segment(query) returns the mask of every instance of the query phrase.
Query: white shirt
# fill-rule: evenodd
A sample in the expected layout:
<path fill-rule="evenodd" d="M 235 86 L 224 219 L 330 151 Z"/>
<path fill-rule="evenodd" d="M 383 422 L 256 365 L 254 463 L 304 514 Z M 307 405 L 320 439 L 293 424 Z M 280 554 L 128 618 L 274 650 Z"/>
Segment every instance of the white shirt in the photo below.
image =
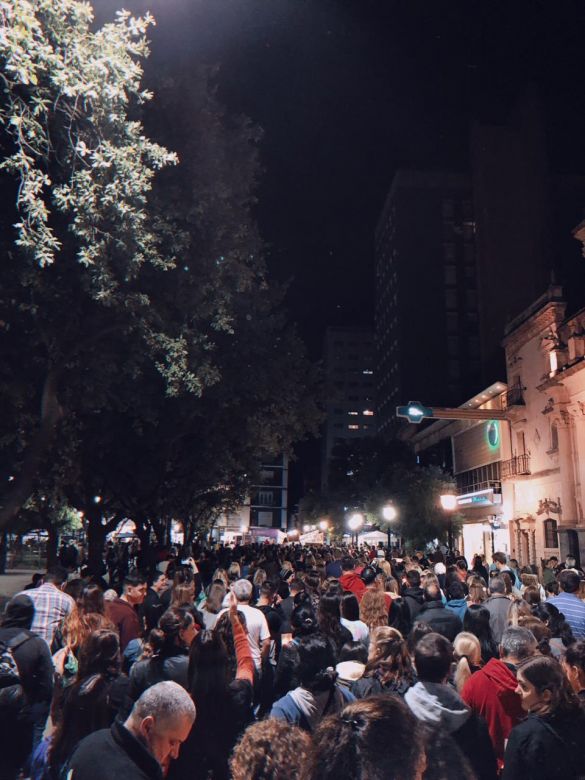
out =
<path fill-rule="evenodd" d="M 264 613 L 260 610 L 247 604 L 238 603 L 237 609 L 244 614 L 246 622 L 249 643 L 253 660 L 257 670 L 261 670 L 261 646 L 264 641 L 271 638 L 267 622 Z M 218 617 L 228 610 L 223 609 L 217 617 Z"/>
<path fill-rule="evenodd" d="M 351 632 L 354 641 L 366 641 L 369 636 L 369 630 L 367 625 L 362 620 L 350 621 L 342 617 L 340 623 Z"/>

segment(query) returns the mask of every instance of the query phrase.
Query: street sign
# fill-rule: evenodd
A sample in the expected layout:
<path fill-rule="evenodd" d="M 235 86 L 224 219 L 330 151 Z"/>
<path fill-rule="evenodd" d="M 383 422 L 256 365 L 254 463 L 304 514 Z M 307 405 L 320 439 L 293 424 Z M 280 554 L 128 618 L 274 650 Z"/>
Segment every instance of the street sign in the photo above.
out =
<path fill-rule="evenodd" d="M 411 423 L 420 423 L 423 419 L 434 417 L 434 412 L 432 408 L 426 407 L 421 402 L 410 402 L 405 406 L 396 407 L 396 416 L 406 418 Z"/>

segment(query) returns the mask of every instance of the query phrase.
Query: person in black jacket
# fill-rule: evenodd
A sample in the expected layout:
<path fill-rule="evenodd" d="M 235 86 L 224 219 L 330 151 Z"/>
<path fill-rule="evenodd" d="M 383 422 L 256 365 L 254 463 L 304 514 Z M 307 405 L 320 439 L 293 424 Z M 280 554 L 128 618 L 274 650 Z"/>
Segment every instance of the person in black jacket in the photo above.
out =
<path fill-rule="evenodd" d="M 446 609 L 442 601 L 442 595 L 437 583 L 431 582 L 424 588 L 425 603 L 417 616 L 417 622 L 426 622 L 432 627 L 433 631 L 441 634 L 449 640 L 453 641 L 455 636 L 463 630 L 462 620 L 455 613 L 450 610 Z"/>
<path fill-rule="evenodd" d="M 406 692 L 416 681 L 414 671 L 406 642 L 399 631 L 391 627 L 379 627 L 374 629 L 370 638 L 368 661 L 363 675 L 360 679 L 353 683 L 350 689 L 356 698 L 364 698 L 385 693 L 393 693 L 403 696 Z"/>
<path fill-rule="evenodd" d="M 130 675 L 129 698 L 135 702 L 145 690 L 152 685 L 167 680 L 171 680 L 188 689 L 188 657 L 189 649 L 197 633 L 198 627 L 188 608 L 172 608 L 167 610 L 159 620 L 159 628 L 150 632 L 148 643 L 152 650 L 152 657 L 137 662 L 131 667 Z"/>
<path fill-rule="evenodd" d="M 577 696 L 573 690 L 560 665 L 555 659 L 545 656 L 536 656 L 523 664 L 517 671 L 518 686 L 517 691 L 521 698 L 522 707 L 529 716 L 511 731 L 504 758 L 503 780 L 576 780 L 585 776 L 585 751 L 583 747 L 583 736 L 585 732 L 585 712 Z"/>
<path fill-rule="evenodd" d="M 0 642 L 3 647 L 9 647 L 18 671 L 18 682 L 0 690 L 0 731 L 3 747 L 0 751 L 0 777 L 4 780 L 11 780 L 17 776 L 20 768 L 41 736 L 48 714 L 53 691 L 53 664 L 47 643 L 30 631 L 35 611 L 34 604 L 28 596 L 20 594 L 7 603 L 0 629 Z"/>
<path fill-rule="evenodd" d="M 497 773 L 496 758 L 487 726 L 484 720 L 470 709 L 456 692 L 447 682 L 453 660 L 453 646 L 446 638 L 437 633 L 432 633 L 425 636 L 417 643 L 414 653 L 414 661 L 418 682 L 405 693 L 404 700 L 416 717 L 423 722 L 439 728 L 450 735 L 466 757 L 479 780 L 495 780 Z"/>
<path fill-rule="evenodd" d="M 418 615 L 421 610 L 424 603 L 424 591 L 420 586 L 421 580 L 421 576 L 419 572 L 413 569 L 405 573 L 405 579 L 408 584 L 403 587 L 402 594 L 404 601 L 408 607 L 410 615 L 410 625 L 412 626 L 416 620 Z"/>
<path fill-rule="evenodd" d="M 110 777 L 119 780 L 162 780 L 173 760 L 177 757 L 181 744 L 186 740 L 195 719 L 195 707 L 188 693 L 174 682 L 166 681 L 150 687 L 135 704 L 130 715 L 124 723 L 115 720 L 110 729 L 102 729 L 88 736 L 80 742 L 69 763 L 68 780 L 103 780 Z"/>

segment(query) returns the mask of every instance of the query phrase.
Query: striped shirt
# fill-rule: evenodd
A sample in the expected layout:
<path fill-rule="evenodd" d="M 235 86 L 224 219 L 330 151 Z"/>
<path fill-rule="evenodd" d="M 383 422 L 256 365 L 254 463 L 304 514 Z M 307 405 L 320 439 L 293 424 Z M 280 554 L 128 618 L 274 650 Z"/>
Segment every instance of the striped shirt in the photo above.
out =
<path fill-rule="evenodd" d="M 547 601 L 555 606 L 563 613 L 567 622 L 571 628 L 575 639 L 585 638 L 585 603 L 574 594 L 562 592 L 557 596 L 551 598 Z"/>
<path fill-rule="evenodd" d="M 25 595 L 31 599 L 35 608 L 35 613 L 30 631 L 45 640 L 50 647 L 55 631 L 66 616 L 70 613 L 74 606 L 74 602 L 71 597 L 49 582 L 39 587 L 23 591 L 20 595 Z"/>

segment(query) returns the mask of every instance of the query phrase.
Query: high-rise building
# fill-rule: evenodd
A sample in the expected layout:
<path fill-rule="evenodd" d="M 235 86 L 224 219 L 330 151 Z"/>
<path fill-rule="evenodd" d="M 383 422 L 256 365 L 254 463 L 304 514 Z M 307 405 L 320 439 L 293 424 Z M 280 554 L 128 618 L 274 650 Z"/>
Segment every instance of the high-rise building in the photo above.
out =
<path fill-rule="evenodd" d="M 376 296 L 377 387 L 379 431 L 389 434 L 393 427 L 395 406 L 417 399 L 429 404 L 457 406 L 496 377 L 504 376 L 505 364 L 500 340 L 508 322 L 540 295 L 552 276 L 572 291 L 570 304 L 581 307 L 585 288 L 585 269 L 570 241 L 570 226 L 578 221 L 585 193 L 583 177 L 549 175 L 545 133 L 537 96 L 529 90 L 504 116 L 475 122 L 471 128 L 469 174 L 399 171 L 394 178 L 376 233 Z"/>
<path fill-rule="evenodd" d="M 394 178 L 376 233 L 376 378 L 378 429 L 381 434 L 390 433 L 396 405 L 416 400 L 451 406 L 470 394 L 480 385 L 481 367 L 477 289 L 477 262 L 475 246 L 475 223 L 471 182 L 468 176 L 454 173 L 399 171 Z"/>
<path fill-rule="evenodd" d="M 376 435 L 374 369 L 375 361 L 373 332 L 367 329 L 343 327 L 329 327 L 325 335 L 324 357 L 326 380 L 326 419 L 324 425 L 322 465 L 322 484 L 326 487 L 332 451 L 336 444 Z"/>

